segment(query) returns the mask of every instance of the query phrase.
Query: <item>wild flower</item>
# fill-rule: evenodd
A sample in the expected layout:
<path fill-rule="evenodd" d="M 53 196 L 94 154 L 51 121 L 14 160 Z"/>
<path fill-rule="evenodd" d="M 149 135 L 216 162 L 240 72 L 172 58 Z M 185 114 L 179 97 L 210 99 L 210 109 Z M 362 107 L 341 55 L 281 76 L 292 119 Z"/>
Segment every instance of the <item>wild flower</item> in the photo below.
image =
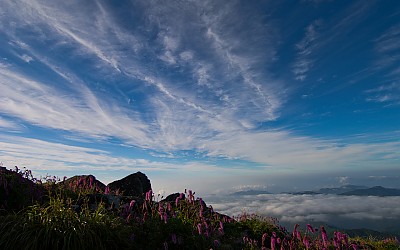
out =
<path fill-rule="evenodd" d="M 148 190 L 150 191 L 146 192 L 145 200 L 149 202 L 152 201 L 152 194 L 153 196 L 152 190 Z"/>
<path fill-rule="evenodd" d="M 277 244 L 276 239 L 276 234 L 277 233 L 273 232 L 271 238 L 271 250 L 275 250 L 276 248 L 276 242 Z"/>
<path fill-rule="evenodd" d="M 344 244 L 346 247 L 347 249 L 349 245 L 348 239 L 348 236 L 346 234 L 342 234 L 342 239 L 344 243 Z"/>
<path fill-rule="evenodd" d="M 267 233 L 263 233 L 262 238 L 262 245 L 264 248 L 266 240 L 268 236 L 268 234 Z"/>
<path fill-rule="evenodd" d="M 218 230 L 222 236 L 223 234 L 224 236 L 224 227 L 222 221 L 220 221 Z"/>
<path fill-rule="evenodd" d="M 358 250 L 359 249 L 356 243 L 352 243 L 351 246 L 353 249 L 354 250 Z"/>
<path fill-rule="evenodd" d="M 129 205 L 130 210 L 132 210 L 136 201 L 135 200 L 131 200 L 130 204 Z"/>
<path fill-rule="evenodd" d="M 92 188 L 93 186 L 93 180 L 94 182 L 93 176 L 89 176 L 89 187 Z"/>
<path fill-rule="evenodd" d="M 321 226 L 321 232 L 323 243 L 323 245 L 326 249 L 327 248 L 329 243 L 326 231 L 324 227 L 325 226 Z"/>
<path fill-rule="evenodd" d="M 163 220 L 166 225 L 168 221 L 168 216 L 165 212 L 163 215 Z"/>
<path fill-rule="evenodd" d="M 189 202 L 193 204 L 194 204 L 194 192 L 193 194 L 192 190 L 188 190 L 188 194 Z"/>
<path fill-rule="evenodd" d="M 198 225 L 197 223 L 197 228 L 199 236 L 200 235 L 202 235 L 202 225 L 200 222 Z"/>
<path fill-rule="evenodd" d="M 167 205 L 167 211 L 170 212 L 172 211 L 172 207 L 170 202 L 168 202 Z"/>
<path fill-rule="evenodd" d="M 104 194 L 110 194 L 110 188 L 111 187 L 107 186 L 105 188 Z"/>
<path fill-rule="evenodd" d="M 303 240 L 304 241 L 302 241 L 307 250 L 310 249 L 311 245 L 306 235 L 304 235 Z"/>
<path fill-rule="evenodd" d="M 306 225 L 308 231 L 312 233 L 314 233 L 315 232 L 313 227 L 309 224 Z"/>

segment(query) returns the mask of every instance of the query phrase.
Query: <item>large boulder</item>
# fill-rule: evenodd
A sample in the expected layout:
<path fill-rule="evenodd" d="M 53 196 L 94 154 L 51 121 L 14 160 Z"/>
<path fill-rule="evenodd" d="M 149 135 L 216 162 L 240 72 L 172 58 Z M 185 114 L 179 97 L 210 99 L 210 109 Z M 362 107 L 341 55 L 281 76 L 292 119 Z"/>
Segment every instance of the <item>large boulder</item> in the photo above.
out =
<path fill-rule="evenodd" d="M 136 172 L 138 173 L 131 174 L 121 179 L 110 183 L 108 186 L 111 192 L 121 193 L 125 196 L 131 196 L 143 198 L 146 193 L 150 190 L 152 189 L 150 181 L 146 175 L 140 172 Z"/>
<path fill-rule="evenodd" d="M 57 185 L 63 185 L 68 188 L 73 190 L 82 189 L 93 189 L 98 192 L 104 192 L 106 185 L 101 182 L 101 181 L 97 180 L 95 176 L 91 175 L 78 175 L 64 180 Z"/>

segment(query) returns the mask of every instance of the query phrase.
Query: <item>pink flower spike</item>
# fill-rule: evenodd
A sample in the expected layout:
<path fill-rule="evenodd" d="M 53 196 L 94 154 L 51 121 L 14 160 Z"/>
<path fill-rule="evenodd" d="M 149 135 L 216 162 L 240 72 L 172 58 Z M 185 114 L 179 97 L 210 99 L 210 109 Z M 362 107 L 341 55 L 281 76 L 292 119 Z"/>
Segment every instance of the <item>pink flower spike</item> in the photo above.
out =
<path fill-rule="evenodd" d="M 167 210 L 170 211 L 172 210 L 171 203 L 168 202 L 167 205 Z"/>
<path fill-rule="evenodd" d="M 89 187 L 91 188 L 93 185 L 93 180 L 94 182 L 93 176 L 89 176 Z"/>
<path fill-rule="evenodd" d="M 309 224 L 307 224 L 307 230 L 312 233 L 314 233 L 314 228 Z"/>
<path fill-rule="evenodd" d="M 197 226 L 199 235 L 203 234 L 202 233 L 202 225 L 200 222 Z"/>
<path fill-rule="evenodd" d="M 273 236 L 271 238 L 271 250 L 276 250 L 276 238 L 277 237 Z"/>
<path fill-rule="evenodd" d="M 131 209 L 132 209 L 135 203 L 135 200 L 131 200 L 129 207 Z"/>
<path fill-rule="evenodd" d="M 151 201 L 152 199 L 152 190 L 149 190 L 146 194 L 146 201 Z"/>
<path fill-rule="evenodd" d="M 262 236 L 262 246 L 264 247 L 265 246 L 265 242 L 268 236 L 267 232 L 266 234 L 265 232 Z"/>
<path fill-rule="evenodd" d="M 307 247 L 305 248 L 308 249 L 311 247 L 310 243 L 307 238 L 308 237 L 304 236 L 303 240 L 303 244 Z"/>
<path fill-rule="evenodd" d="M 168 220 L 168 217 L 166 213 L 164 213 L 163 216 L 164 223 L 167 224 Z"/>
<path fill-rule="evenodd" d="M 322 225 L 321 227 L 321 233 L 323 241 L 323 244 L 325 248 L 328 246 L 328 239 L 327 234 L 324 227 Z"/>

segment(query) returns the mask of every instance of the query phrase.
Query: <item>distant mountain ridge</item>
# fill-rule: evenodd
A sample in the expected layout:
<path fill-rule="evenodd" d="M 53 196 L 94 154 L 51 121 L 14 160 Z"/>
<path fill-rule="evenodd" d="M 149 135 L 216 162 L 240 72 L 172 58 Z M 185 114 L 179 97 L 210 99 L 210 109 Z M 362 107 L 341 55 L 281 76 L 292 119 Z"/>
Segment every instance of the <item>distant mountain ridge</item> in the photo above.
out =
<path fill-rule="evenodd" d="M 385 188 L 381 186 L 375 186 L 371 188 L 361 189 L 359 189 L 346 192 L 339 194 L 340 195 L 345 195 L 364 196 L 382 196 L 380 197 L 389 196 L 400 196 L 400 189 Z"/>
<path fill-rule="evenodd" d="M 344 185 L 344 186 L 333 188 L 322 188 L 315 192 L 325 194 L 340 194 L 353 191 L 356 190 L 365 189 L 369 188 L 367 186 L 349 185 Z"/>
<path fill-rule="evenodd" d="M 316 191 L 305 191 L 290 193 L 288 194 L 299 195 L 309 195 L 328 194 L 332 194 L 346 196 L 378 196 L 382 197 L 391 196 L 400 196 L 400 189 L 387 188 L 380 186 L 369 187 L 363 186 L 351 185 L 348 185 L 335 188 L 322 188 Z"/>

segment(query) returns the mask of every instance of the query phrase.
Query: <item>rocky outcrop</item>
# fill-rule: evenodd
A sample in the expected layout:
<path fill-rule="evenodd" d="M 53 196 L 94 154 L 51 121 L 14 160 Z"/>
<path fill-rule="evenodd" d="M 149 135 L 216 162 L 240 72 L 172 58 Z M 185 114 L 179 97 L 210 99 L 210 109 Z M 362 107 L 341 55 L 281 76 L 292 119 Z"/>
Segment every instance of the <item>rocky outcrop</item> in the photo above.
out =
<path fill-rule="evenodd" d="M 141 173 L 142 172 L 138 172 L 127 176 L 122 179 L 113 182 L 109 184 L 108 185 L 109 188 L 111 192 L 119 193 L 124 195 L 125 196 L 131 196 L 136 197 L 143 198 L 148 191 L 152 189 L 150 181 L 145 174 Z"/>
<path fill-rule="evenodd" d="M 105 190 L 106 185 L 101 182 L 102 181 L 97 180 L 95 176 L 91 175 L 78 175 L 67 179 L 59 183 L 58 185 L 65 185 L 65 187 L 75 190 L 78 189 L 85 189 L 89 188 L 90 189 L 92 188 L 100 192 Z"/>
<path fill-rule="evenodd" d="M 174 193 L 167 196 L 167 197 L 160 201 L 163 202 L 176 202 L 176 200 L 178 197 L 182 197 L 180 198 L 185 199 L 185 195 L 180 193 Z"/>

